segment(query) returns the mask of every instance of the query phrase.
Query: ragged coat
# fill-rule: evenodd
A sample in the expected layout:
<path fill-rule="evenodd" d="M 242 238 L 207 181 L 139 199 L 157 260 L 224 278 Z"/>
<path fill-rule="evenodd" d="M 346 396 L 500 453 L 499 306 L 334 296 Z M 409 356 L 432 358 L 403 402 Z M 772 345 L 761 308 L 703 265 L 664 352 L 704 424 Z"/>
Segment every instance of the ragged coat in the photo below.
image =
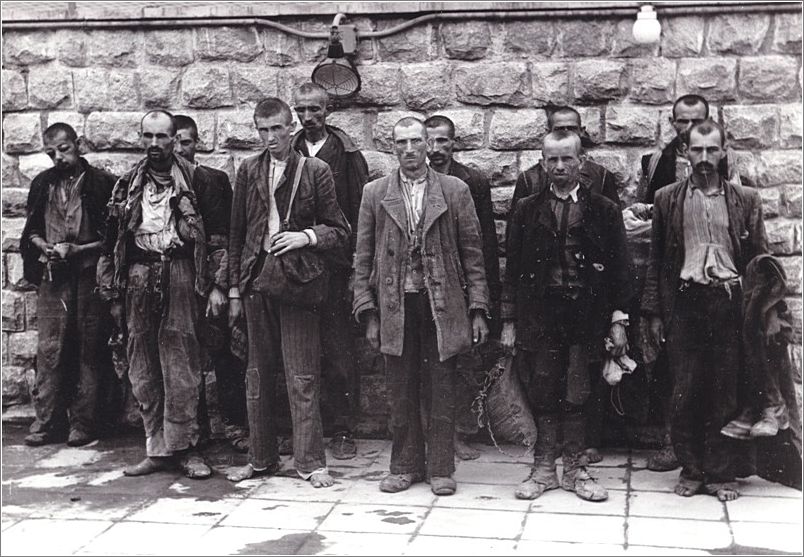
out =
<path fill-rule="evenodd" d="M 145 174 L 147 159 L 143 159 L 135 167 L 120 178 L 114 187 L 108 208 L 108 216 L 104 238 L 104 248 L 97 267 L 97 278 L 101 297 L 106 300 L 122 297 L 127 285 L 129 260 L 128 249 L 133 243 L 133 238 L 142 220 L 142 196 L 145 183 Z M 211 285 L 207 271 L 207 257 L 206 238 L 202 216 L 195 192 L 204 188 L 197 183 L 204 179 L 204 175 L 198 172 L 193 164 L 180 157 L 173 156 L 173 163 L 178 165 L 187 185 L 187 189 L 181 188 L 176 193 L 177 198 L 184 197 L 190 201 L 190 208 L 184 211 L 178 207 L 186 207 L 185 203 L 179 203 L 174 210 L 178 212 L 177 219 L 182 219 L 190 231 L 195 272 L 195 280 L 194 289 L 198 295 L 207 296 Z"/>
<path fill-rule="evenodd" d="M 489 316 L 490 298 L 485 273 L 480 227 L 468 186 L 459 179 L 438 173 L 428 168 L 422 228 L 422 260 L 425 284 L 435 322 L 440 361 L 444 361 L 471 348 L 472 340 L 470 312 L 477 309 Z M 406 211 L 400 187 L 398 170 L 365 186 L 359 215 L 357 245 L 354 264 L 354 293 L 353 312 L 359 318 L 364 311 L 375 310 L 379 313 L 381 353 L 393 356 L 401 356 L 404 344 L 404 274 L 408 248 Z"/>

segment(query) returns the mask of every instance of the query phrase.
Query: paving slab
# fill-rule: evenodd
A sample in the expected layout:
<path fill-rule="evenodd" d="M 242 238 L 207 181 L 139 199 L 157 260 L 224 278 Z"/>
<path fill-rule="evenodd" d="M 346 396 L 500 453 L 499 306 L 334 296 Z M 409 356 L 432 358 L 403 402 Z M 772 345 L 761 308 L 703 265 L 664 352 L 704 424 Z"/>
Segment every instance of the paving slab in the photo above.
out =
<path fill-rule="evenodd" d="M 643 469 L 649 451 L 603 450 L 604 461 L 590 471 L 609 491 L 609 500 L 599 503 L 584 502 L 572 493 L 556 489 L 533 501 L 516 500 L 513 489 L 528 475 L 530 458 L 517 456 L 522 447 L 506 446 L 509 456 L 488 445 L 476 444 L 482 455 L 475 461 L 457 461 L 458 490 L 454 496 L 434 496 L 425 482 L 391 495 L 379 491 L 379 481 L 388 473 L 391 445 L 387 440 L 358 440 L 358 455 L 354 459 L 329 463 L 337 483 L 330 489 L 316 489 L 297 476 L 290 457 L 276 476 L 256 478 L 235 484 L 225 479 L 226 472 L 245 463 L 248 456 L 233 452 L 223 440 L 210 442 L 202 451 L 216 473 L 207 481 L 189 480 L 176 469 L 134 479 L 122 476 L 122 468 L 143 458 L 144 444 L 141 434 L 128 434 L 75 449 L 62 444 L 30 449 L 21 443 L 26 431 L 23 426 L 3 424 L 1 554 L 184 555 L 266 554 L 345 555 L 619 555 L 782 554 L 801 553 L 802 492 L 754 477 L 740 481 L 741 499 L 725 504 L 706 494 L 684 499 L 672 493 L 679 472 L 658 473 Z"/>

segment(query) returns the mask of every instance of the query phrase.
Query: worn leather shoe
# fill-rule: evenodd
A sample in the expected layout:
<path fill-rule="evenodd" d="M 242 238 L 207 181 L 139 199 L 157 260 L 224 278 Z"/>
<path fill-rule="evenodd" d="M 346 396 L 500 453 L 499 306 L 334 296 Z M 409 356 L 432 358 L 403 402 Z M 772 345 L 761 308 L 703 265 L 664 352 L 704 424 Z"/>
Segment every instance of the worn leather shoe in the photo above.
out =
<path fill-rule="evenodd" d="M 436 495 L 443 496 L 453 495 L 456 491 L 457 487 L 455 480 L 451 477 L 446 477 L 434 476 L 430 478 L 431 491 Z"/>
<path fill-rule="evenodd" d="M 395 493 L 407 490 L 414 483 L 423 482 L 424 476 L 420 473 L 415 474 L 411 473 L 406 474 L 390 474 L 381 481 L 379 486 L 381 491 L 389 493 Z"/>
<path fill-rule="evenodd" d="M 50 444 L 55 444 L 64 442 L 65 438 L 64 434 L 58 434 L 42 432 L 38 432 L 36 433 L 32 433 L 24 438 L 24 443 L 29 446 L 35 447 Z"/>
<path fill-rule="evenodd" d="M 135 465 L 133 465 L 124 469 L 123 474 L 126 476 L 132 477 L 148 475 L 156 472 L 168 470 L 172 468 L 172 459 L 169 457 L 147 457 Z"/>
<path fill-rule="evenodd" d="M 178 466 L 187 478 L 194 479 L 204 479 L 209 478 L 212 474 L 212 470 L 205 462 L 201 456 L 193 454 L 190 454 L 181 456 L 178 462 Z"/>
<path fill-rule="evenodd" d="M 596 482 L 596 481 L 588 472 L 585 467 L 580 467 L 570 471 L 567 471 L 562 475 L 561 486 L 565 490 L 573 492 L 580 498 L 584 500 L 597 502 L 606 500 L 608 496 L 607 490 Z"/>
<path fill-rule="evenodd" d="M 519 499 L 528 500 L 532 500 L 538 498 L 546 491 L 556 489 L 560 486 L 558 478 L 555 470 L 548 472 L 540 472 L 533 469 L 528 478 L 521 483 L 515 491 L 515 497 Z"/>
<path fill-rule="evenodd" d="M 67 445 L 71 447 L 78 447 L 86 445 L 94 441 L 96 437 L 84 431 L 76 429 L 72 429 L 69 434 Z"/>

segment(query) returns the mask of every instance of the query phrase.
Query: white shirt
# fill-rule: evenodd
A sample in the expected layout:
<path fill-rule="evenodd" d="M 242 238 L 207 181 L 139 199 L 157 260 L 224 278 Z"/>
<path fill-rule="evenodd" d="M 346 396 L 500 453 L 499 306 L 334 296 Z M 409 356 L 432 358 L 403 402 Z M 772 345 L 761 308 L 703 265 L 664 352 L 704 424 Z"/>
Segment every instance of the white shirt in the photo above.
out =
<path fill-rule="evenodd" d="M 305 143 L 310 156 L 315 157 L 327 140 L 327 136 L 317 142 L 313 143 L 305 139 Z"/>

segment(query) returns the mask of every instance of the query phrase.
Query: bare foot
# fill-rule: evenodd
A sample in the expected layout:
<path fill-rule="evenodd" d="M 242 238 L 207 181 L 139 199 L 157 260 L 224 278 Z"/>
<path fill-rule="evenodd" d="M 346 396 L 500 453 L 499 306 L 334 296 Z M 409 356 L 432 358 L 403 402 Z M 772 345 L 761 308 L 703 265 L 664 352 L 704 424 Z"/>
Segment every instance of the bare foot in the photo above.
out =
<path fill-rule="evenodd" d="M 229 481 L 238 482 L 261 476 L 271 475 L 277 472 L 282 464 L 276 463 L 278 465 L 261 470 L 255 470 L 250 463 L 238 468 L 226 475 L 226 477 Z"/>
<path fill-rule="evenodd" d="M 719 500 L 723 502 L 729 501 L 733 501 L 739 498 L 740 494 L 737 490 L 728 488 L 722 488 L 716 491 L 716 495 Z"/>
<path fill-rule="evenodd" d="M 312 486 L 316 488 L 329 487 L 334 486 L 334 479 L 326 472 L 315 472 L 310 476 L 309 480 Z"/>
<path fill-rule="evenodd" d="M 462 438 L 456 435 L 454 442 L 454 450 L 459 459 L 464 460 L 474 460 L 480 457 L 480 452 L 467 444 Z"/>
<path fill-rule="evenodd" d="M 678 482 L 673 491 L 678 495 L 685 497 L 690 497 L 700 492 L 703 485 L 702 481 L 683 478 L 679 478 Z"/>

